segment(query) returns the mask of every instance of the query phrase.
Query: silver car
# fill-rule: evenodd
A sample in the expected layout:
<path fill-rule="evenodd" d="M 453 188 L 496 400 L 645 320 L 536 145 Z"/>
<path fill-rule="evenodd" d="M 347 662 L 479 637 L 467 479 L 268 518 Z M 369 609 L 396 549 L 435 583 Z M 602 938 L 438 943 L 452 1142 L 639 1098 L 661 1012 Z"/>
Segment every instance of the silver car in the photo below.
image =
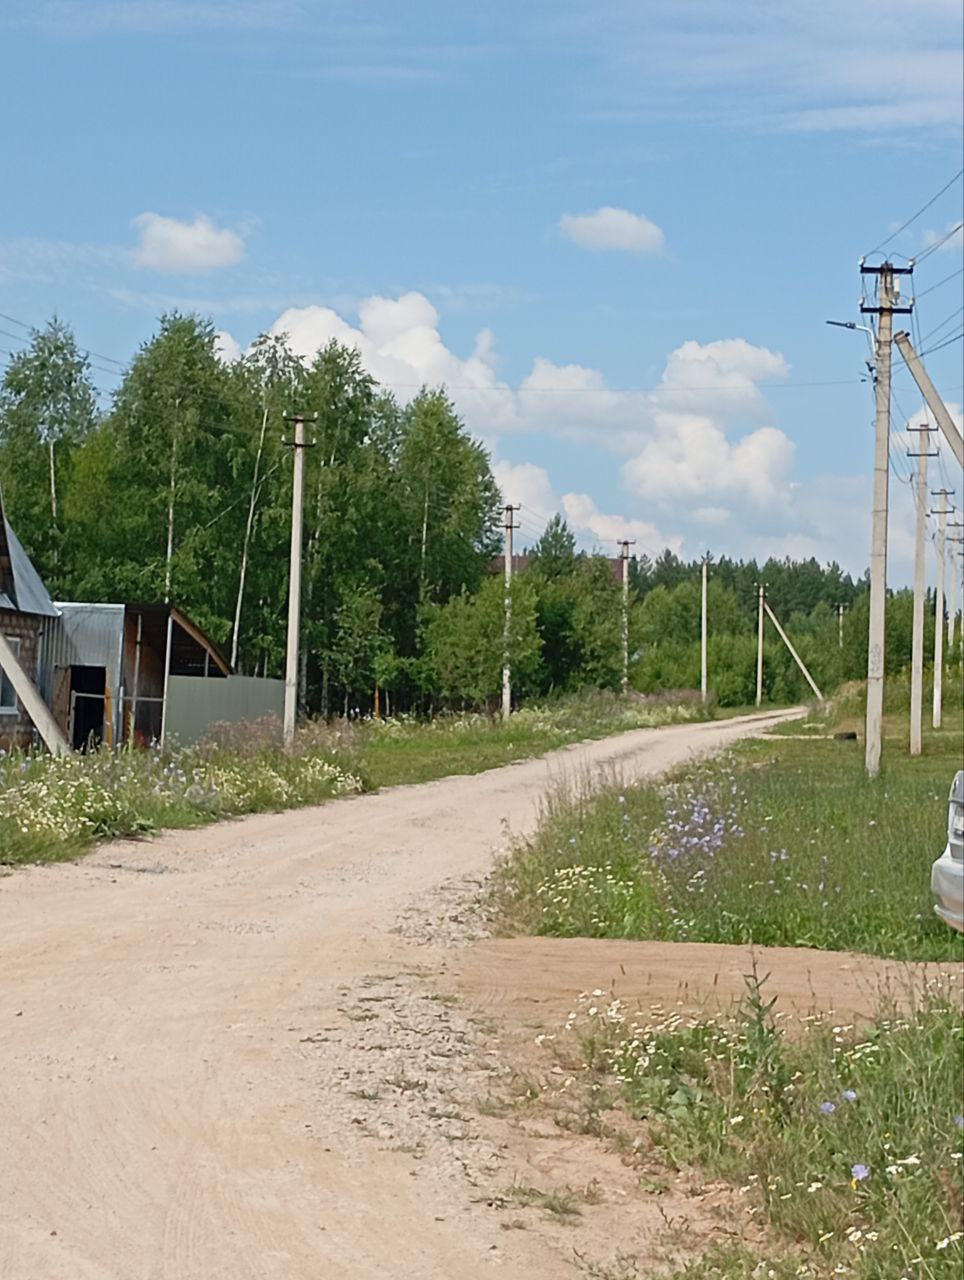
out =
<path fill-rule="evenodd" d="M 936 898 L 935 911 L 947 924 L 960 932 L 964 932 L 964 769 L 956 774 L 950 790 L 948 813 L 948 837 L 945 852 L 932 864 L 931 889 Z"/>

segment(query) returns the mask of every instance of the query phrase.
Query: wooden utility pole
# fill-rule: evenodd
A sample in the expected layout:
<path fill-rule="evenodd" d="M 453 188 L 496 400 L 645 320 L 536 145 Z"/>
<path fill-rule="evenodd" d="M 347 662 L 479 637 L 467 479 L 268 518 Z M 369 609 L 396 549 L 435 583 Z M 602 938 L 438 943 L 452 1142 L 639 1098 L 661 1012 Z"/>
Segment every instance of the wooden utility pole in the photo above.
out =
<path fill-rule="evenodd" d="M 623 694 L 627 694 L 629 682 L 629 551 L 630 545 L 635 545 L 635 540 L 619 540 L 622 580 L 622 606 L 621 629 L 622 651 L 622 674 L 621 685 Z"/>
<path fill-rule="evenodd" d="M 915 452 L 908 452 L 908 456 L 917 458 L 915 564 L 912 634 L 912 661 L 910 715 L 910 753 L 913 757 L 922 753 L 922 709 L 923 687 L 924 630 L 925 564 L 927 500 L 927 459 L 937 453 L 926 448 L 932 428 L 923 424 L 908 430 L 921 434 L 920 444 L 924 447 Z"/>
<path fill-rule="evenodd" d="M 294 439 L 285 443 L 293 448 L 293 475 L 286 658 L 283 731 L 285 747 L 293 745 L 297 712 L 299 664 L 303 527 L 304 469 L 304 452 L 307 447 L 305 435 L 306 414 L 285 415 L 285 420 L 294 422 Z"/>
<path fill-rule="evenodd" d="M 934 674 L 933 691 L 932 725 L 935 730 L 942 727 L 942 694 L 944 623 L 944 580 L 946 545 L 946 516 L 953 513 L 953 509 L 946 505 L 946 500 L 954 491 L 943 488 L 932 492 L 932 496 L 937 498 L 944 504 L 930 513 L 938 517 L 938 527 L 936 544 L 937 562 L 935 605 Z"/>
<path fill-rule="evenodd" d="M 511 714 L 512 698 L 511 677 L 512 587 L 513 561 L 513 533 L 516 526 L 514 522 L 514 513 L 521 509 L 518 505 L 506 504 L 504 511 L 504 567 L 505 571 L 502 693 L 502 718 L 507 721 Z"/>
<path fill-rule="evenodd" d="M 874 313 L 878 317 L 874 374 L 875 392 L 875 439 L 869 623 L 866 726 L 865 733 L 865 766 L 869 777 L 879 775 L 882 744 L 886 598 L 889 455 L 893 314 L 909 313 L 912 307 L 899 305 L 899 276 L 911 274 L 912 268 L 898 268 L 887 262 L 871 267 L 861 261 L 860 274 L 877 276 L 877 296 L 874 304 L 861 304 L 861 313 Z"/>
<path fill-rule="evenodd" d="M 764 638 L 765 585 L 761 582 L 758 586 L 758 634 L 756 680 L 756 707 L 762 706 L 763 686 Z"/>
<path fill-rule="evenodd" d="M 707 647 L 708 625 L 708 577 L 709 551 L 703 557 L 701 568 L 701 700 L 704 706 L 708 700 L 708 660 Z"/>

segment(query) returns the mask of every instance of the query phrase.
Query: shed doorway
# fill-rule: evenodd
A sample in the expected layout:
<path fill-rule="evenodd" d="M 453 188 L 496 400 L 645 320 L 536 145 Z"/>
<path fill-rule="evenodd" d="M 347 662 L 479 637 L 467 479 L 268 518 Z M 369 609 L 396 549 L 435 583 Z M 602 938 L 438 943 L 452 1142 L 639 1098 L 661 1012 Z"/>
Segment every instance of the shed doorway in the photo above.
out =
<path fill-rule="evenodd" d="M 79 750 L 86 750 L 100 745 L 104 737 L 106 680 L 106 667 L 73 665 L 70 668 L 70 729 L 69 738 L 72 748 Z"/>

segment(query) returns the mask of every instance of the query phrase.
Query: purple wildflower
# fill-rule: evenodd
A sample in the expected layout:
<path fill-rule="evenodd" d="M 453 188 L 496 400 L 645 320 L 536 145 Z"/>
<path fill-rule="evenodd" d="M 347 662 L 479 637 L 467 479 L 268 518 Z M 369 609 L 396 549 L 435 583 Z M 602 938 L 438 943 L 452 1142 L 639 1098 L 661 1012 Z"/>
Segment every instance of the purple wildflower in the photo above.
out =
<path fill-rule="evenodd" d="M 857 1094 L 855 1090 L 851 1089 L 846 1089 L 841 1092 L 841 1099 L 849 1103 L 855 1102 L 857 1099 Z"/>
<path fill-rule="evenodd" d="M 870 1168 L 866 1165 L 862 1163 L 855 1163 L 851 1169 L 852 1181 L 854 1185 L 867 1179 L 870 1175 Z"/>
<path fill-rule="evenodd" d="M 964 1129 L 964 1115 L 959 1114 L 954 1117 L 954 1123 L 956 1128 L 960 1129 Z"/>
<path fill-rule="evenodd" d="M 836 1110 L 836 1105 L 830 1101 L 824 1101 L 819 1104 L 819 1110 L 822 1114 L 829 1115 L 833 1114 Z"/>

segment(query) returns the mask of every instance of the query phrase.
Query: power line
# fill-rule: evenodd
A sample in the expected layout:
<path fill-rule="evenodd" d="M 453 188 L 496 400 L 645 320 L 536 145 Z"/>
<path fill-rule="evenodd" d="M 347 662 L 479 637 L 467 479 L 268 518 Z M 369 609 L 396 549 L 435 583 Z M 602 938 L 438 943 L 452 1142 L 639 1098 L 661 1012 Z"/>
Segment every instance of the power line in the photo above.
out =
<path fill-rule="evenodd" d="M 925 212 L 952 186 L 964 175 L 964 169 L 961 169 L 933 196 L 919 209 L 889 236 L 869 252 L 875 254 L 882 249 L 905 230 Z"/>
<path fill-rule="evenodd" d="M 919 293 L 915 295 L 914 301 L 917 302 L 923 297 L 964 273 L 964 267 L 961 267 Z"/>
<path fill-rule="evenodd" d="M 117 365 L 122 369 L 126 368 L 126 363 L 88 348 L 78 347 L 86 356 L 94 356 L 98 359 Z M 42 332 L 39 328 L 10 315 L 0 312 L 1 318 L 26 330 L 32 334 Z"/>
<path fill-rule="evenodd" d="M 960 332 L 936 345 L 931 347 L 927 350 L 918 353 L 919 357 L 931 354 L 961 340 L 964 335 L 964 328 Z"/>
<path fill-rule="evenodd" d="M 950 239 L 964 228 L 964 220 L 953 226 L 946 234 L 923 251 L 916 259 L 916 265 L 920 265 L 923 262 L 933 253 L 939 249 Z"/>
<path fill-rule="evenodd" d="M 927 341 L 942 329 L 955 320 L 964 312 L 964 304 L 948 316 L 941 322 L 930 330 L 924 336 L 923 341 Z"/>

